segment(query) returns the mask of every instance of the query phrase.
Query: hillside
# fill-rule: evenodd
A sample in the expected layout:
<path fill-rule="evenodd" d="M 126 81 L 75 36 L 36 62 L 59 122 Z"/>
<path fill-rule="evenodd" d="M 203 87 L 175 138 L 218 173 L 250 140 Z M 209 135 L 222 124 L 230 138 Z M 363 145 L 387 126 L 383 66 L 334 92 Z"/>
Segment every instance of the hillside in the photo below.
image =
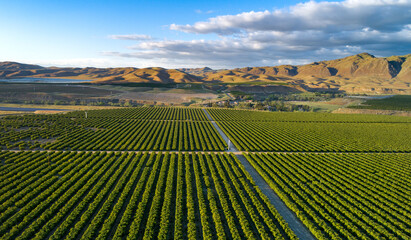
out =
<path fill-rule="evenodd" d="M 127 68 L 61 68 L 51 67 L 47 68 L 35 65 L 30 65 L 11 62 L 0 62 L 0 78 L 42 77 L 84 79 L 91 80 L 95 83 L 115 84 L 122 83 L 210 83 L 236 83 L 240 84 L 258 82 L 259 85 L 266 83 L 270 85 L 286 84 L 290 88 L 306 91 L 344 91 L 350 93 L 401 94 L 411 94 L 411 54 L 403 56 L 395 56 L 384 58 L 377 58 L 367 52 L 340 59 L 316 62 L 310 64 L 297 66 L 287 65 L 268 67 L 249 67 L 226 70 L 214 70 L 208 67 L 198 68 L 165 69 L 158 67 L 140 69 L 131 67 Z"/>
<path fill-rule="evenodd" d="M 35 65 L 23 64 L 15 62 L 0 62 L 0 71 L 17 71 L 31 69 L 42 69 L 45 68 L 37 65 Z"/>
<path fill-rule="evenodd" d="M 157 67 L 155 68 L 145 68 L 141 69 L 131 68 L 127 69 L 115 68 L 108 72 L 104 73 L 104 77 L 96 76 L 92 76 L 92 79 L 95 79 L 94 83 L 130 83 L 134 82 L 143 83 L 181 83 L 200 82 L 201 80 L 197 77 L 178 70 L 172 69 L 166 69 Z"/>
<path fill-rule="evenodd" d="M 198 77 L 204 78 L 205 77 L 209 74 L 212 73 L 216 73 L 217 71 L 218 70 L 214 70 L 208 67 L 205 67 L 201 68 L 181 68 L 176 70 L 178 70 L 189 74 L 194 75 Z"/>
<path fill-rule="evenodd" d="M 133 82 L 156 83 L 175 83 L 198 82 L 201 80 L 197 77 L 174 69 L 154 68 L 147 68 L 141 69 L 129 67 L 130 68 L 90 68 L 92 67 L 84 68 L 58 68 L 54 67 L 46 68 L 34 65 L 16 64 L 18 63 L 8 64 L 4 62 L 0 64 L 0 78 L 9 79 L 25 77 L 52 78 L 66 78 L 90 80 L 94 80 L 95 83 L 124 83 Z"/>
<path fill-rule="evenodd" d="M 209 71 L 205 73 L 204 81 L 238 82 L 261 81 L 272 83 L 288 83 L 289 85 L 298 86 L 306 90 L 341 90 L 352 93 L 393 93 L 400 94 L 411 93 L 410 82 L 411 84 L 411 54 L 403 56 L 394 56 L 386 58 L 377 58 L 367 53 L 359 54 L 340 59 L 327 61 L 315 62 L 310 64 L 298 66 L 286 65 L 270 67 L 252 67 L 240 68 L 229 70 L 224 70 L 213 72 Z"/>

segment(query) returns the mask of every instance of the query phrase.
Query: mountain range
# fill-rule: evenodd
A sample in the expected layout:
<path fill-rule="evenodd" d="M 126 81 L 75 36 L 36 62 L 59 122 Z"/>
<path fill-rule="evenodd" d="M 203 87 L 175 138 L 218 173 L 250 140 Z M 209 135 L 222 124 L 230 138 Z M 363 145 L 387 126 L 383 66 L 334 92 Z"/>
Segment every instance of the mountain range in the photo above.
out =
<path fill-rule="evenodd" d="M 350 93 L 384 93 L 411 94 L 411 54 L 400 56 L 395 56 L 379 58 L 367 53 L 362 53 L 335 60 L 316 62 L 300 66 L 286 65 L 267 67 L 249 67 L 232 69 L 214 70 L 208 67 L 198 68 L 167 69 L 158 67 L 146 68 L 134 68 L 130 67 L 124 68 L 69 68 L 47 67 L 10 62 L 0 62 L 0 78 L 9 79 L 27 77 L 52 78 L 64 78 L 92 80 L 92 83 L 109 84 L 132 83 L 229 83 L 241 85 L 245 83 L 249 85 L 254 83 L 270 85 L 286 85 L 290 87 L 308 90 L 338 90 Z"/>

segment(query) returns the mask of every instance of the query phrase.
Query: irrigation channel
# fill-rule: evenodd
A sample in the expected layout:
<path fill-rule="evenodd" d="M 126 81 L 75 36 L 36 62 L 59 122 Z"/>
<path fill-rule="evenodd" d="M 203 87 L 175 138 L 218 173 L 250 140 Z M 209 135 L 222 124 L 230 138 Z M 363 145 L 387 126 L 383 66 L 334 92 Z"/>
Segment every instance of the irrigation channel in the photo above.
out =
<path fill-rule="evenodd" d="M 283 218 L 299 239 L 310 240 L 314 240 L 315 238 L 311 233 L 305 226 L 297 217 L 294 212 L 292 212 L 278 196 L 274 191 L 274 190 L 270 188 L 268 184 L 262 177 L 254 168 L 237 148 L 231 142 L 228 137 L 216 123 L 205 109 L 202 109 L 210 121 L 227 144 L 229 149 L 225 152 L 233 152 L 243 165 L 244 167 L 249 173 L 254 180 L 256 184 L 267 197 Z"/>

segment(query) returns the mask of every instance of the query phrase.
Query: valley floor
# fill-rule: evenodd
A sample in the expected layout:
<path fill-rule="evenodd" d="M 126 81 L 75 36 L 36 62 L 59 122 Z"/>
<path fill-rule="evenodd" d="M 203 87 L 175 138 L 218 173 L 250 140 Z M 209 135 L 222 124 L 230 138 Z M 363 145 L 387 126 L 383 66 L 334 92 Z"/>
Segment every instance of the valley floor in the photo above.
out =
<path fill-rule="evenodd" d="M 319 113 L 276 113 L 214 109 L 186 108 L 142 108 L 89 110 L 87 115 L 80 111 L 59 115 L 34 115 L 3 117 L 0 121 L 0 146 L 4 147 L 0 154 L 0 239 L 9 239 L 184 239 L 375 239 L 379 238 L 408 239 L 411 235 L 409 222 L 411 206 L 408 200 L 410 193 L 411 150 L 410 139 L 411 120 L 407 117 L 333 114 Z M 319 130 L 329 128 L 338 131 L 327 135 Z"/>

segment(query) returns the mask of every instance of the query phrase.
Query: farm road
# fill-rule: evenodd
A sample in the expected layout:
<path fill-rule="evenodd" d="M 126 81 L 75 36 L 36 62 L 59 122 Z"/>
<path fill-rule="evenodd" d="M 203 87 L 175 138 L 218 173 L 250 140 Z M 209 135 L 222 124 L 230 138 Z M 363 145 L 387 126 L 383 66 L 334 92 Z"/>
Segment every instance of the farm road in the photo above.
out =
<path fill-rule="evenodd" d="M 222 130 L 215 122 L 209 114 L 205 109 L 202 109 L 206 115 L 209 120 L 213 125 L 216 129 L 220 135 L 227 144 L 229 148 L 226 152 L 239 152 L 239 151 L 231 142 L 227 135 L 222 131 Z"/>
<path fill-rule="evenodd" d="M 235 155 L 240 161 L 251 176 L 255 183 L 268 198 L 273 205 L 289 226 L 297 236 L 299 239 L 306 240 L 315 239 L 309 230 L 303 224 L 297 217 L 284 203 L 262 177 L 254 168 L 243 155 L 240 153 Z"/>
<path fill-rule="evenodd" d="M 310 232 L 297 217 L 284 203 L 278 196 L 274 191 L 262 177 L 254 168 L 248 161 L 240 151 L 231 143 L 230 149 L 225 152 L 233 152 L 240 161 L 246 170 L 252 177 L 255 183 L 268 198 L 273 205 L 277 210 L 289 226 L 299 239 L 306 240 L 315 240 L 314 236 Z M 225 141 L 229 144 L 229 139 L 225 133 L 220 128 L 205 109 L 203 110 L 209 119 Z"/>

